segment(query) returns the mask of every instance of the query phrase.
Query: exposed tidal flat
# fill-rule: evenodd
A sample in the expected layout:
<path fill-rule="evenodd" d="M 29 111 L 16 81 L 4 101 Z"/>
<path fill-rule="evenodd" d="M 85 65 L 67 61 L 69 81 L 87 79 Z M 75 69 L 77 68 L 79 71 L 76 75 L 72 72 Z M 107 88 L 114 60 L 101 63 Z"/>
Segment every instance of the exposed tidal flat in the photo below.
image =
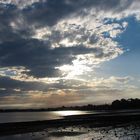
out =
<path fill-rule="evenodd" d="M 140 125 L 137 123 L 127 123 L 129 124 L 125 124 L 116 126 L 98 127 L 91 126 L 87 125 L 79 125 L 77 126 L 73 125 L 73 126 L 50 128 L 44 129 L 43 131 L 26 133 L 24 134 L 19 134 L 7 136 L 4 136 L 0 137 L 0 140 L 139 140 L 140 138 Z"/>
<path fill-rule="evenodd" d="M 140 115 L 139 111 L 126 111 L 124 112 L 113 112 L 98 114 L 90 114 L 74 115 L 70 116 L 68 115 L 61 119 L 52 120 L 32 121 L 29 122 L 3 123 L 0 124 L 0 140 L 17 140 L 15 139 L 24 140 L 28 140 L 32 139 L 41 140 L 140 140 Z"/>

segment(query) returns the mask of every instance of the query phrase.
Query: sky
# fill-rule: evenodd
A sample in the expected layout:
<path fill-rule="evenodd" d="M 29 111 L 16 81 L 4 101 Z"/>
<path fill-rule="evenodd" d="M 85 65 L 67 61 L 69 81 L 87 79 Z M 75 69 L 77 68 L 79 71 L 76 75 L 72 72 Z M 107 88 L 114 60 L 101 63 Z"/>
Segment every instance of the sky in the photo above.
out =
<path fill-rule="evenodd" d="M 140 23 L 140 0 L 0 0 L 0 108 L 43 108 L 63 106 L 70 106 L 90 104 L 101 104 L 110 103 L 114 100 L 119 99 L 140 98 Z"/>

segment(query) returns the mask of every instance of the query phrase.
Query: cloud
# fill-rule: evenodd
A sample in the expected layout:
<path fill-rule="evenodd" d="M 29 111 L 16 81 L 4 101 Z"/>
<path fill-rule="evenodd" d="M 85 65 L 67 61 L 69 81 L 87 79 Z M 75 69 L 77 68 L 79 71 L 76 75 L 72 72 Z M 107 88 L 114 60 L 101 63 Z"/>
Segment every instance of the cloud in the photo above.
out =
<path fill-rule="evenodd" d="M 23 9 L 21 8 L 26 8 L 26 7 L 31 5 L 40 1 L 41 0 L 21 0 L 23 1 L 19 0 L 0 0 L 1 5 L 2 4 L 9 5 L 9 4 L 12 5 L 16 5 L 17 7 Z"/>
<path fill-rule="evenodd" d="M 75 98 L 75 104 L 80 102 L 84 104 L 85 95 L 80 95 L 80 93 L 85 92 L 90 95 L 86 98 L 90 99 L 91 95 L 90 92 L 92 91 L 93 95 L 97 96 L 104 95 L 103 92 L 109 97 L 109 93 L 115 92 L 115 94 L 125 92 L 125 88 L 132 87 L 130 84 L 131 77 L 122 77 L 110 76 L 109 78 L 99 77 L 90 77 L 90 81 L 86 81 L 89 73 L 94 73 L 98 67 L 105 62 L 110 61 L 122 55 L 125 51 L 117 41 L 116 38 L 126 30 L 128 25 L 126 18 L 130 16 L 135 16 L 138 21 L 140 13 L 139 7 L 140 3 L 138 0 L 129 1 L 131 0 L 82 0 L 16 0 L 0 0 L 0 77 L 0 91 L 4 101 L 9 99 L 10 105 L 15 104 L 17 99 L 21 99 L 24 94 L 26 96 L 24 101 L 29 107 L 32 97 L 36 104 L 39 100 L 39 99 L 45 102 L 43 98 L 47 97 L 47 101 L 51 104 L 54 103 L 52 97 L 57 96 L 55 97 L 61 101 L 62 95 L 58 94 L 58 90 L 65 94 L 64 98 L 70 105 L 72 100 Z M 74 92 L 69 95 L 71 99 L 67 99 L 65 95 L 71 91 Z M 38 100 L 33 97 L 37 95 L 40 97 Z M 57 93 L 53 96 L 51 92 Z M 29 101 L 26 97 L 29 97 Z"/>
<path fill-rule="evenodd" d="M 110 102 L 116 98 L 120 98 L 124 97 L 129 94 L 131 93 L 129 92 L 135 91 L 136 93 L 134 94 L 138 95 L 138 90 L 140 90 L 136 87 L 131 85 L 130 83 L 132 79 L 131 77 L 112 77 L 104 79 L 105 78 L 94 78 L 93 80 L 89 80 L 67 79 L 44 79 L 44 82 L 42 79 L 38 79 L 38 81 L 22 81 L 13 79 L 6 77 L 0 77 L 0 106 L 4 108 L 6 107 L 10 107 L 10 105 L 12 109 L 13 107 L 24 108 L 30 108 L 34 107 L 38 108 L 43 107 L 53 107 L 65 105 L 75 105 L 91 103 L 98 104 L 103 103 Z"/>
<path fill-rule="evenodd" d="M 0 98 L 0 107 L 3 108 L 43 108 L 47 106 L 48 107 L 55 107 L 69 105 L 78 104 L 76 103 L 82 99 L 82 97 L 78 96 L 80 95 L 70 93 L 68 94 L 64 93 L 60 94 L 50 94 L 52 95 L 48 94 L 49 95 L 42 93 L 37 93 L 39 92 L 35 93 L 37 94 L 31 93 L 28 95 L 24 94 L 24 96 L 15 96 L 17 95 L 12 96 L 8 96 Z"/>
<path fill-rule="evenodd" d="M 123 49 L 119 48 L 119 44 L 112 39 L 116 37 L 125 30 L 126 26 L 126 22 L 118 23 L 105 24 L 103 19 L 110 17 L 110 11 L 118 10 L 122 9 L 123 11 L 131 6 L 132 2 L 126 1 L 126 3 L 119 1 L 110 0 L 109 2 L 101 1 L 89 1 L 81 0 L 83 1 L 64 0 L 58 1 L 54 0 L 40 1 L 26 1 L 22 2 L 17 0 L 1 1 L 1 30 L 0 36 L 1 36 L 0 42 L 1 42 L 0 49 L 1 47 L 1 67 L 23 67 L 29 70 L 24 72 L 35 77 L 59 77 L 60 74 L 65 75 L 67 72 L 60 71 L 64 65 L 75 67 L 78 61 L 79 68 L 84 66 L 88 69 L 92 69 L 102 62 L 111 60 L 123 53 Z M 101 17 L 100 15 L 103 11 L 107 11 L 105 15 Z M 105 33 L 109 33 L 109 37 L 106 37 Z M 7 7 L 4 7 L 6 3 Z M 116 12 L 115 11 L 114 16 L 115 16 Z M 86 69 L 84 67 L 83 71 Z M 93 68 L 90 67 L 93 65 Z M 81 74 L 83 73 L 81 70 Z"/>

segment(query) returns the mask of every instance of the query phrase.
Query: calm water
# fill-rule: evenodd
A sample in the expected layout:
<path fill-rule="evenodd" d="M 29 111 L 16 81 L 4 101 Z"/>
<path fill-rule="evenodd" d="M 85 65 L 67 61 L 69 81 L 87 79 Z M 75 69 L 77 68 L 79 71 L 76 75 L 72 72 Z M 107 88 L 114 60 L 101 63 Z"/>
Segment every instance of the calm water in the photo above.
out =
<path fill-rule="evenodd" d="M 72 110 L 74 111 L 56 111 L 40 112 L 16 112 L 0 113 L 0 123 L 15 122 L 23 122 L 30 121 L 45 120 L 60 119 L 64 117 L 65 116 L 73 115 L 92 114 L 96 114 L 97 112 L 82 111 L 78 111 Z"/>

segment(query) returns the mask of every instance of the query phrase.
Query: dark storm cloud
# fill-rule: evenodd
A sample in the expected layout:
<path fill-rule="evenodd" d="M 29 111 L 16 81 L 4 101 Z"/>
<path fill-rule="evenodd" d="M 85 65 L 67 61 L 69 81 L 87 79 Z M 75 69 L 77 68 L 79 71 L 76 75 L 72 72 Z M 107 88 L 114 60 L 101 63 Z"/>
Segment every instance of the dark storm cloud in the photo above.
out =
<path fill-rule="evenodd" d="M 73 90 L 77 89 L 78 91 L 79 87 L 79 85 L 77 85 L 82 83 L 79 81 L 75 81 L 74 79 L 75 84 L 78 86 L 74 86 L 70 83 L 74 81 L 72 81 L 59 80 L 54 83 L 47 83 L 47 84 L 42 82 L 32 81 L 21 81 L 13 79 L 9 78 L 11 77 L 1 76 L 0 79 L 0 97 L 8 96 L 11 95 L 16 94 L 20 94 L 19 96 L 23 93 L 24 93 L 28 94 L 30 91 L 34 93 L 34 92 L 38 91 L 36 92 L 42 92 L 47 93 L 49 91 L 66 90 Z M 80 89 L 82 88 L 86 89 L 87 88 L 86 86 L 82 86 Z"/>
<path fill-rule="evenodd" d="M 59 20 L 64 18 L 73 13 L 78 12 L 82 9 L 85 8 L 89 8 L 93 7 L 98 11 L 102 10 L 106 11 L 113 10 L 114 12 L 118 12 L 127 8 L 131 5 L 132 1 L 127 0 L 123 5 L 121 5 L 122 1 L 120 0 L 75 0 L 77 1 L 73 0 L 47 0 L 47 1 L 43 3 L 39 2 L 32 5 L 32 9 L 30 6 L 26 9 L 23 10 L 24 14 L 27 19 L 29 23 L 35 23 L 39 25 L 47 25 L 51 26 L 56 24 Z M 81 14 L 82 16 L 82 13 L 78 13 Z"/>
<path fill-rule="evenodd" d="M 0 85 L 1 91 L 3 87 L 5 90 L 13 91 L 13 89 L 20 89 L 22 91 L 29 91 L 31 90 L 36 91 L 36 90 L 40 91 L 44 89 L 47 91 L 48 88 L 46 84 L 39 82 L 28 82 L 15 80 L 8 77 L 0 77 Z"/>
<path fill-rule="evenodd" d="M 41 77 L 54 75 L 55 71 L 54 67 L 58 65 L 60 65 L 64 63 L 69 63 L 72 58 L 71 56 L 66 57 L 66 53 L 62 54 L 49 49 L 49 47 L 47 47 L 43 44 L 40 42 L 36 40 L 29 40 L 17 39 L 16 41 L 10 42 L 4 42 L 4 43 L 0 45 L 0 60 L 1 58 L 0 65 L 2 67 L 21 66 L 23 66 L 31 71 L 32 72 L 29 72 L 38 77 L 42 76 Z M 65 61 L 64 62 L 64 57 L 65 59 Z"/>
<path fill-rule="evenodd" d="M 38 25 L 36 26 L 44 25 L 51 26 L 55 24 L 60 20 L 77 11 L 81 9 L 90 7 L 94 7 L 98 10 L 102 9 L 106 10 L 119 7 L 120 5 L 120 0 L 116 1 L 117 0 L 94 0 L 96 1 L 90 0 L 48 0 L 45 2 L 41 2 L 35 3 L 23 9 L 19 9 L 14 5 L 10 4 L 6 5 L 0 4 L 0 66 L 2 67 L 23 66 L 31 71 L 25 73 L 29 74 L 27 75 L 32 75 L 36 77 L 57 77 L 61 75 L 60 71 L 54 67 L 57 67 L 66 64 L 71 64 L 72 60 L 74 59 L 76 55 L 80 54 L 95 53 L 97 58 L 103 57 L 105 54 L 103 53 L 101 48 L 97 49 L 88 49 L 81 46 L 75 47 L 66 48 L 62 47 L 62 48 L 51 49 L 50 42 L 48 42 L 45 44 L 39 40 L 31 39 L 30 36 L 33 32 L 31 25 Z M 22 27 L 12 27 L 11 24 L 13 22 L 21 22 L 17 25 Z M 130 2 L 127 1 L 127 8 Z M 21 18 L 26 23 L 22 23 Z"/>
<path fill-rule="evenodd" d="M 56 24 L 59 20 L 64 18 L 71 14 L 72 14 L 83 9 L 84 8 L 88 8 L 93 7 L 98 11 L 102 10 L 106 11 L 111 10 L 115 12 L 121 12 L 119 11 L 124 10 L 127 8 L 131 5 L 133 1 L 127 0 L 122 5 L 122 0 L 74 0 L 46 0 L 46 2 L 38 2 L 34 3 L 30 6 L 28 6 L 23 9 L 17 9 L 19 8 L 15 5 L 9 4 L 6 5 L 1 3 L 0 6 L 0 38 L 3 42 L 6 39 L 16 39 L 17 35 L 20 36 L 24 36 L 28 37 L 28 35 L 32 34 L 32 30 L 30 28 L 31 25 L 40 26 L 51 26 Z M 14 32 L 10 25 L 11 21 L 16 21 L 17 19 L 20 20 L 20 18 L 23 18 L 28 26 L 24 27 L 26 25 L 23 23 L 22 27 L 23 28 L 18 30 L 18 32 Z M 80 12 L 78 13 L 81 15 L 84 13 Z"/>
<path fill-rule="evenodd" d="M 26 74 L 31 75 L 32 75 L 36 77 L 47 77 L 45 76 L 51 77 L 60 76 L 60 74 L 59 70 L 55 69 L 55 67 L 65 64 L 70 64 L 74 58 L 74 55 L 80 54 L 84 54 L 91 51 L 90 49 L 86 49 L 82 47 L 74 48 L 63 48 L 65 47 L 54 49 L 52 50 L 49 42 L 45 44 L 39 40 L 28 38 L 32 31 L 27 29 L 25 30 L 21 29 L 15 32 L 15 31 L 10 25 L 11 21 L 16 21 L 19 17 L 20 19 L 19 9 L 12 5 L 8 5 L 7 7 L 1 7 L 0 10 L 0 39 L 1 43 L 0 44 L 0 66 L 2 67 L 23 66 L 31 71 Z M 46 14 L 42 16 L 46 17 Z M 27 36 L 24 39 L 23 36 Z M 50 5 L 52 4 L 48 4 L 48 6 Z M 23 13 L 24 15 L 24 11 L 22 11 Z M 95 50 L 94 48 L 93 51 Z"/>
<path fill-rule="evenodd" d="M 23 14 L 19 9 L 18 10 L 16 6 L 12 5 L 2 6 L 4 5 L 0 4 L 0 42 L 8 41 L 19 40 L 17 39 L 27 36 L 25 37 L 29 37 L 32 33 L 32 32 L 29 28 L 29 26 L 25 28 L 24 25 L 25 27 L 24 22 L 22 26 L 19 30 L 16 31 L 16 29 L 13 29 L 11 25 L 12 22 L 17 22 L 15 21 L 20 20 L 21 17 L 24 18 Z"/>
<path fill-rule="evenodd" d="M 51 26 L 56 24 L 59 20 L 64 18 L 71 14 L 72 14 L 81 10 L 84 8 L 95 8 L 96 11 L 100 11 L 102 10 L 107 11 L 111 10 L 115 12 L 121 12 L 119 11 L 124 10 L 127 8 L 131 5 L 133 1 L 128 0 L 123 3 L 122 5 L 122 0 L 75 0 L 77 1 L 73 0 L 47 0 L 44 2 L 38 2 L 34 3 L 30 6 L 28 6 L 21 10 L 22 9 L 18 9 L 15 5 L 8 4 L 7 7 L 2 8 L 2 3 L 0 6 L 0 11 L 1 11 L 5 13 L 1 16 L 3 17 L 10 20 L 11 19 L 20 15 L 20 16 L 24 17 L 27 22 L 31 24 L 43 25 L 47 25 Z M 82 16 L 82 12 L 78 14 L 81 14 Z"/>
<path fill-rule="evenodd" d="M 102 53 L 102 49 L 100 48 L 85 48 L 81 46 L 65 48 L 65 47 L 56 48 L 54 49 L 50 49 L 50 47 L 43 43 L 37 40 L 33 39 L 28 40 L 22 39 L 18 39 L 17 37 L 17 40 L 13 41 L 5 41 L 4 43 L 0 44 L 0 66 L 2 67 L 23 66 L 31 71 L 25 73 L 37 77 L 44 77 L 48 76 L 49 77 L 53 77 L 60 76 L 61 73 L 60 72 L 56 67 L 66 64 L 71 64 L 72 60 L 76 57 L 75 56 L 79 54 L 96 53 L 101 55 L 100 57 L 104 54 L 100 54 Z M 99 57 L 98 54 L 97 57 Z"/>
<path fill-rule="evenodd" d="M 14 39 L 18 38 L 17 37 L 13 32 L 11 26 L 10 28 L 9 23 L 13 20 L 14 20 L 16 14 L 15 12 L 15 8 L 10 8 L 10 6 L 7 10 L 5 7 L 0 6 L 0 41 L 1 41 L 3 42 L 8 40 L 9 38 L 9 40 Z"/>
<path fill-rule="evenodd" d="M 68 89 L 73 87 L 71 85 L 69 86 L 62 83 L 47 83 L 47 84 L 42 82 L 32 81 L 21 81 L 13 79 L 12 79 L 9 77 L 2 76 L 1 78 L 0 76 L 0 97 L 9 96 L 9 95 L 18 94 L 16 93 L 21 94 L 19 95 L 20 97 L 23 92 L 24 93 L 29 94 L 29 92 L 34 92 L 32 93 L 39 92 L 43 92 L 47 93 L 49 91 L 56 91 L 57 89 L 61 90 L 60 89 L 64 90 L 62 89 Z"/>

